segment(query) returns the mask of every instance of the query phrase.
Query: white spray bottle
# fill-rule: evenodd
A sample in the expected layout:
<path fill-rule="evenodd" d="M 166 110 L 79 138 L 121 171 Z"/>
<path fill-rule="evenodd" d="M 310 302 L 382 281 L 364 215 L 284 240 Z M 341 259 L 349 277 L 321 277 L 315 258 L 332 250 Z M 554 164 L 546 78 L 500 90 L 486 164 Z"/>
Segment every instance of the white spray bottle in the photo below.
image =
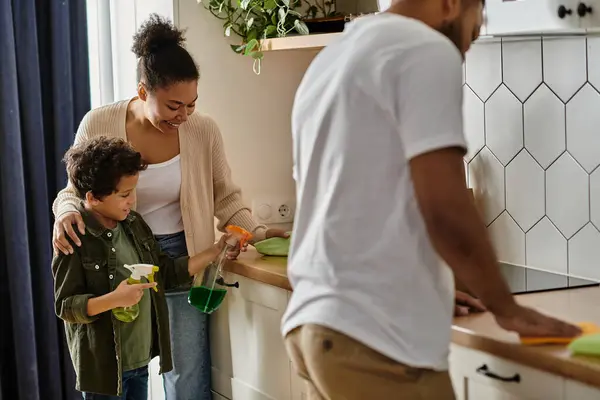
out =
<path fill-rule="evenodd" d="M 127 280 L 127 284 L 137 284 L 142 283 L 142 277 L 146 278 L 149 283 L 154 282 L 154 274 L 159 271 L 159 267 L 149 264 L 137 264 L 129 265 L 125 264 L 124 267 L 131 271 L 131 274 Z M 134 304 L 133 306 L 125 307 L 119 307 L 112 310 L 114 316 L 119 320 L 123 322 L 132 322 L 139 316 L 139 304 Z M 156 286 L 152 289 L 158 291 Z"/>

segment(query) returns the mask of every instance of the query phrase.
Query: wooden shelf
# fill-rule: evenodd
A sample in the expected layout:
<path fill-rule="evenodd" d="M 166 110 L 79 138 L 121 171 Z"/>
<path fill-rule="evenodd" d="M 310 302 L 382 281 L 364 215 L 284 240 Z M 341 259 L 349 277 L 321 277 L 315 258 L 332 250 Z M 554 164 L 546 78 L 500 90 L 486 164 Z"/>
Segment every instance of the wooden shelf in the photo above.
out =
<path fill-rule="evenodd" d="M 317 34 L 305 35 L 291 36 L 280 38 L 267 39 L 262 41 L 262 51 L 275 51 L 309 49 L 320 49 L 326 46 L 333 40 L 338 37 L 342 33 L 330 33 L 328 34 Z"/>

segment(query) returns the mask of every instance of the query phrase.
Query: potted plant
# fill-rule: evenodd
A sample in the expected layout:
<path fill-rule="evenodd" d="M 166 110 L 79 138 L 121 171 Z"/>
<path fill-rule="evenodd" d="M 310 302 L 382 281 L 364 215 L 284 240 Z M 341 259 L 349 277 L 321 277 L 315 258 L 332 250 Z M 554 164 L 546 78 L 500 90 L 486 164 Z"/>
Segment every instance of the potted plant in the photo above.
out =
<path fill-rule="evenodd" d="M 241 38 L 241 43 L 231 46 L 232 50 L 239 54 L 252 57 L 254 61 L 254 70 L 258 75 L 260 72 L 260 63 L 263 58 L 261 40 L 269 38 L 284 37 L 293 31 L 305 36 L 310 32 L 302 19 L 302 15 L 295 9 L 301 5 L 299 0 L 208 0 L 206 6 L 213 15 L 223 21 L 224 36 L 230 37 L 233 32 Z"/>

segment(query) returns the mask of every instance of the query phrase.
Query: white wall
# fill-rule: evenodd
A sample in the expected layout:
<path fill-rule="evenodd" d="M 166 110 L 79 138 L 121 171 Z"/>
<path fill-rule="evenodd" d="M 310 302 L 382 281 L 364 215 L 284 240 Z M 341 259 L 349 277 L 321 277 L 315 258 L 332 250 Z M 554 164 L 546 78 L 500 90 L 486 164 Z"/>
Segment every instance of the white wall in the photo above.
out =
<path fill-rule="evenodd" d="M 249 58 L 237 55 L 230 49 L 228 38 L 223 37 L 223 23 L 214 17 L 197 0 L 179 0 L 175 12 L 178 26 L 187 28 L 188 48 L 199 65 L 201 73 L 198 103 L 201 111 L 210 115 L 218 122 L 224 138 L 227 155 L 236 183 L 242 187 L 245 201 L 250 205 L 252 200 L 258 196 L 271 195 L 294 199 L 294 183 L 292 177 L 292 153 L 290 115 L 293 97 L 305 70 L 316 53 L 312 51 L 301 51 L 274 53 L 266 53 L 263 61 L 261 75 L 257 76 L 252 70 L 252 62 Z"/>
<path fill-rule="evenodd" d="M 600 94 L 596 88 L 600 89 L 600 38 L 564 37 L 558 38 L 506 39 L 502 42 L 476 44 L 467 55 L 464 113 L 470 149 L 467 158 L 469 180 L 484 207 L 484 216 L 500 259 L 505 261 L 548 269 L 576 276 L 600 279 L 600 176 Z"/>

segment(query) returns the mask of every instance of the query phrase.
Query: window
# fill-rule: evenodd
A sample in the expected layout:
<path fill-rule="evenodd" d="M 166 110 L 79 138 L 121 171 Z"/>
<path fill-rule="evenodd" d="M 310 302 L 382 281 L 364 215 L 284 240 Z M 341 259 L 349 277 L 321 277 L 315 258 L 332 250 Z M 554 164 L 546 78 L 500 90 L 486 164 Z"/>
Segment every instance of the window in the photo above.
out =
<path fill-rule="evenodd" d="M 92 108 L 134 96 L 137 90 L 136 66 L 137 62 L 135 56 L 131 51 L 132 39 L 138 27 L 151 13 L 155 12 L 172 20 L 174 0 L 86 0 L 87 8 L 89 55 L 91 98 Z"/>

